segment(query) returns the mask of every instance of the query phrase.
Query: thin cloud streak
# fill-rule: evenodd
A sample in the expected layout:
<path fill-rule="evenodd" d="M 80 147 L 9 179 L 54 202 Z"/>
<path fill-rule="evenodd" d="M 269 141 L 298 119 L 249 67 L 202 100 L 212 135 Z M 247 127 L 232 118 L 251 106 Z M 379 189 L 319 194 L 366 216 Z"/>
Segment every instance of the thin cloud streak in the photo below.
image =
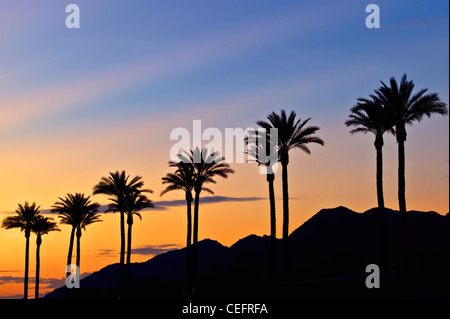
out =
<path fill-rule="evenodd" d="M 253 201 L 264 200 L 267 198 L 259 197 L 237 197 L 217 196 L 208 196 L 200 198 L 200 203 L 205 204 L 217 203 L 226 202 L 246 202 Z M 166 210 L 170 207 L 186 206 L 186 200 L 172 200 L 170 201 L 158 201 L 154 202 L 155 209 L 160 210 Z"/>
<path fill-rule="evenodd" d="M 183 245 L 175 244 L 165 244 L 161 245 L 147 245 L 131 249 L 132 254 L 138 255 L 149 256 L 153 256 L 161 254 L 169 251 L 174 250 L 180 249 L 184 247 Z M 112 249 L 100 249 L 96 256 L 101 257 L 115 257 L 119 256 L 119 251 Z"/>
<path fill-rule="evenodd" d="M 240 197 L 218 196 L 206 196 L 200 198 L 200 203 L 204 204 L 208 204 L 226 202 L 245 202 L 263 200 L 267 199 L 263 197 Z M 177 207 L 186 205 L 186 200 L 169 200 L 165 201 L 153 201 L 154 208 L 149 208 L 142 210 L 144 211 L 163 210 L 167 210 L 171 207 Z M 107 213 L 108 205 L 101 205 L 99 208 L 99 213 Z M 51 209 L 41 209 L 40 212 L 42 214 L 57 215 L 51 212 Z M 5 214 L 11 214 L 14 212 L 5 212 Z"/>
<path fill-rule="evenodd" d="M 172 52 L 167 52 L 163 55 L 147 57 L 97 74 L 92 74 L 82 78 L 52 85 L 29 92 L 23 92 L 20 96 L 10 97 L 0 101 L 0 108 L 2 115 L 0 122 L 1 132 L 14 127 L 62 110 L 82 107 L 83 103 L 92 102 L 103 97 L 128 89 L 144 81 L 156 81 L 185 72 L 189 70 L 203 67 L 215 62 L 248 52 L 299 34 L 310 36 L 313 29 L 323 27 L 323 20 L 329 21 L 338 16 L 330 10 L 321 17 L 312 19 L 311 11 L 317 13 L 316 8 L 308 8 L 299 12 L 292 12 L 268 19 L 257 21 L 243 29 L 239 28 L 221 35 L 213 34 L 191 44 L 187 47 L 178 48 Z M 297 25 L 299 20 L 310 25 L 307 29 L 303 28 L 299 30 Z M 282 18 L 283 24 L 278 22 Z"/>

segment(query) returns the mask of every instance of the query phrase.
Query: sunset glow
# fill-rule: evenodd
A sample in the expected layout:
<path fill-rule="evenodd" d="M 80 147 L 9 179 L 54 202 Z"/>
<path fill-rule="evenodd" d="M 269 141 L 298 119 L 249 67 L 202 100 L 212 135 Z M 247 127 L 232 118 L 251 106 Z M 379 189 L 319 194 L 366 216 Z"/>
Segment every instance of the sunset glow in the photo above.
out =
<path fill-rule="evenodd" d="M 310 155 L 300 150 L 291 151 L 289 167 L 290 233 L 323 208 L 344 206 L 361 213 L 377 205 L 374 135 L 351 134 L 344 123 L 357 98 L 367 96 L 384 81 L 407 74 L 416 83 L 416 91 L 427 87 L 449 105 L 449 82 L 448 1 L 378 1 L 382 16 L 380 30 L 366 29 L 364 4 L 359 1 L 146 1 L 97 1 L 77 0 L 81 13 L 81 29 L 66 29 L 65 4 L 50 0 L 30 1 L 0 1 L 0 219 L 10 216 L 21 202 L 36 202 L 49 217 L 59 218 L 47 212 L 58 198 L 77 191 L 91 196 L 94 185 L 111 171 L 124 170 L 131 176 L 141 175 L 146 187 L 154 191 L 149 196 L 156 208 L 142 211 L 142 221 L 134 218 L 132 262 L 144 262 L 158 253 L 186 246 L 186 206 L 174 203 L 185 198 L 182 191 L 171 192 L 161 197 L 161 178 L 171 170 L 168 166 L 170 148 L 174 143 L 169 137 L 173 128 L 182 127 L 192 130 L 193 120 L 201 120 L 203 128 L 214 127 L 220 129 L 254 127 L 272 111 L 294 110 L 301 119 L 312 118 L 309 124 L 321 127 L 317 134 L 326 142 L 324 146 L 312 145 Z M 218 195 L 228 199 L 200 205 L 199 240 L 210 238 L 228 246 L 250 234 L 269 235 L 270 227 L 267 181 L 254 163 L 231 163 L 235 173 L 208 186 Z M 407 128 L 406 155 L 406 197 L 408 210 L 433 211 L 445 216 L 449 210 L 449 117 L 435 115 Z M 101 214 L 103 222 L 88 226 L 81 239 L 81 273 L 91 273 L 119 261 L 119 214 Z M 24 232 L 0 228 L 0 298 L 22 298 L 25 245 Z M 71 228 L 60 224 L 61 231 L 44 235 L 41 250 L 41 296 L 64 284 L 65 268 Z M 394 136 L 386 134 L 384 148 L 384 186 L 385 206 L 397 210 L 397 145 Z M 275 178 L 277 237 L 281 238 L 282 212 L 282 180 L 280 169 Z M 34 278 L 35 234 L 30 236 L 30 280 Z M 103 206 L 108 204 L 107 196 L 97 195 L 91 198 Z M 34 297 L 34 281 L 29 282 L 29 295 Z"/>

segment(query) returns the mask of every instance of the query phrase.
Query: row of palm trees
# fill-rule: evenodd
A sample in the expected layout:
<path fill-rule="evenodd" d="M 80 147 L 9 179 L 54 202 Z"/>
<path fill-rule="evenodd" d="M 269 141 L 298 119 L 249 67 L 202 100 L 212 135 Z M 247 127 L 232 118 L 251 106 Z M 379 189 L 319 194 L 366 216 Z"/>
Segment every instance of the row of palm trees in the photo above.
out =
<path fill-rule="evenodd" d="M 349 133 L 371 133 L 375 135 L 376 161 L 376 177 L 378 209 L 380 218 L 380 231 L 382 258 L 382 263 L 387 270 L 387 250 L 386 217 L 383 192 L 383 158 L 382 149 L 384 144 L 383 135 L 388 132 L 396 137 L 398 148 L 398 196 L 401 225 L 400 233 L 401 239 L 401 267 L 402 273 L 407 273 L 409 264 L 406 205 L 405 186 L 405 144 L 407 136 L 406 127 L 422 120 L 425 116 L 430 117 L 434 114 L 447 115 L 448 111 L 445 103 L 441 101 L 437 93 L 427 93 L 428 89 L 422 89 L 413 94 L 414 82 L 408 79 L 404 73 L 399 84 L 393 76 L 388 85 L 381 81 L 381 86 L 377 89 L 367 98 L 358 98 L 356 105 L 352 106 L 349 118 L 345 124 L 350 127 L 355 127 Z"/>
<path fill-rule="evenodd" d="M 136 214 L 141 219 L 140 211 L 147 208 L 153 207 L 152 201 L 143 194 L 152 190 L 142 189 L 143 183 L 139 175 L 129 181 L 129 177 L 124 171 L 111 173 L 108 178 L 103 177 L 94 188 L 94 194 L 107 194 L 110 200 L 106 212 L 121 212 L 121 241 L 119 282 L 120 290 L 123 294 L 124 273 L 125 239 L 124 214 L 127 214 L 128 235 L 127 264 L 127 272 L 128 278 L 130 273 L 131 253 L 131 245 L 133 218 Z M 89 225 L 100 221 L 99 204 L 91 202 L 90 197 L 80 193 L 68 194 L 63 198 L 59 198 L 52 207 L 51 212 L 59 214 L 60 224 L 68 225 L 72 227 L 70 236 L 67 265 L 71 265 L 75 238 L 76 235 L 76 260 L 77 272 L 80 268 L 82 231 Z M 40 262 L 39 249 L 42 242 L 42 235 L 47 234 L 52 231 L 60 231 L 51 217 L 43 217 L 35 203 L 29 205 L 27 201 L 24 205 L 19 204 L 19 208 L 15 211 L 16 215 L 6 217 L 2 223 L 2 227 L 8 229 L 17 228 L 25 232 L 26 242 L 24 288 L 24 299 L 28 298 L 29 239 L 31 231 L 37 235 L 35 299 L 39 298 L 39 276 Z M 66 273 L 66 278 L 71 275 L 69 266 Z"/>
<path fill-rule="evenodd" d="M 382 160 L 383 134 L 393 133 L 397 138 L 399 162 L 398 172 L 399 186 L 398 194 L 402 226 L 402 264 L 405 269 L 407 264 L 406 209 L 405 186 L 405 163 L 404 144 L 406 140 L 406 126 L 433 114 L 447 114 L 446 105 L 441 101 L 436 93 L 426 94 L 427 88 L 413 94 L 414 83 L 406 79 L 404 74 L 399 85 L 394 77 L 390 79 L 390 87 L 384 83 L 368 98 L 358 98 L 356 104 L 351 110 L 350 118 L 345 125 L 355 128 L 350 133 L 373 133 L 375 137 L 375 145 L 377 157 L 377 193 L 380 221 L 380 235 L 383 254 L 383 263 L 387 263 L 386 219 L 384 209 L 382 174 Z M 266 178 L 269 187 L 270 223 L 270 271 L 271 279 L 275 279 L 276 269 L 276 219 L 274 182 L 275 174 L 269 163 L 259 159 L 262 152 L 271 153 L 271 147 L 275 150 L 282 168 L 283 217 L 282 238 L 282 257 L 283 274 L 288 274 L 289 256 L 288 242 L 289 228 L 289 207 L 288 174 L 289 152 L 296 148 L 310 154 L 309 144 L 324 145 L 324 141 L 316 135 L 320 127 L 308 125 L 310 118 L 303 121 L 298 119 L 295 110 L 288 114 L 282 109 L 280 114 L 273 112 L 267 116 L 267 120 L 255 122 L 265 131 L 266 147 L 247 150 L 253 154 L 257 163 L 266 166 Z M 161 196 L 171 191 L 180 190 L 184 192 L 187 208 L 186 275 L 186 291 L 189 295 L 194 291 L 198 277 L 198 226 L 200 196 L 202 191 L 214 194 L 207 184 L 214 184 L 216 176 L 226 178 L 234 172 L 217 151 L 211 152 L 206 148 L 197 148 L 180 154 L 177 162 L 171 161 L 168 166 L 175 170 L 165 175 L 161 181 L 167 187 L 161 192 Z M 106 212 L 120 212 L 120 227 L 119 298 L 124 296 L 125 283 L 129 284 L 133 217 L 139 215 L 141 210 L 153 207 L 152 201 L 144 194 L 153 192 L 148 189 L 143 189 L 144 184 L 140 176 L 131 177 L 124 172 L 116 171 L 101 179 L 93 189 L 93 195 L 102 194 L 108 196 L 109 203 Z M 90 196 L 78 193 L 59 199 L 52 208 L 52 212 L 59 214 L 60 223 L 72 226 L 67 263 L 71 264 L 74 238 L 77 237 L 77 254 L 76 265 L 80 266 L 80 240 L 82 232 L 87 225 L 100 221 L 98 212 L 99 204 L 90 202 Z M 4 219 L 2 226 L 6 228 L 19 228 L 25 232 L 26 242 L 26 255 L 24 295 L 27 296 L 28 266 L 28 249 L 30 232 L 35 232 L 39 238 L 38 250 L 40 245 L 42 235 L 57 229 L 56 224 L 49 218 L 40 216 L 34 203 L 30 207 L 27 203 L 16 211 L 16 216 L 11 216 Z M 126 250 L 125 221 L 125 215 L 128 228 Z M 277 136 L 275 141 L 270 129 L 276 129 Z M 254 131 L 256 139 L 261 136 L 260 132 Z M 43 217 L 47 228 L 38 225 L 43 223 Z M 194 202 L 194 212 L 192 217 L 192 202 Z M 125 265 L 125 250 L 127 255 Z"/>
<path fill-rule="evenodd" d="M 60 231 L 56 223 L 52 221 L 54 219 L 40 215 L 39 208 L 41 208 L 34 203 L 30 205 L 26 201 L 24 205 L 19 204 L 17 210 L 15 211 L 16 215 L 6 217 L 2 222 L 2 227 L 9 229 L 17 228 L 24 232 L 26 240 L 25 255 L 25 265 L 24 288 L 24 298 L 27 299 L 28 295 L 28 280 L 29 258 L 29 242 L 31 233 L 36 234 L 36 266 L 35 289 L 35 298 L 37 299 L 39 295 L 40 256 L 40 247 L 42 243 L 42 236 L 53 231 Z"/>

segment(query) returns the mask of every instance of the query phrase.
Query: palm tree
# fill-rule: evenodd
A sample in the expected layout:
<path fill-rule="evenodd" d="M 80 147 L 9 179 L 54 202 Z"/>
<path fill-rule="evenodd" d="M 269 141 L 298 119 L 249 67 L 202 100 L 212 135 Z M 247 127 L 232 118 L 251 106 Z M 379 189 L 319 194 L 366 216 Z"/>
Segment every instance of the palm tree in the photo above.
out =
<path fill-rule="evenodd" d="M 87 226 L 96 222 L 101 222 L 99 213 L 97 213 L 97 209 L 93 209 L 93 210 L 86 211 L 82 214 L 80 222 L 78 226 L 77 227 L 76 235 L 77 239 L 77 251 L 76 264 L 79 270 L 80 270 L 80 260 L 81 254 L 80 252 L 81 246 L 80 242 L 82 234 L 82 231 L 85 231 Z"/>
<path fill-rule="evenodd" d="M 181 162 L 177 163 L 171 161 L 169 163 L 169 167 L 176 167 L 175 173 L 167 173 L 166 176 L 162 178 L 162 184 L 168 184 L 168 186 L 161 192 L 160 197 L 170 191 L 181 190 L 185 192 L 185 196 L 187 207 L 187 226 L 186 261 L 186 284 L 188 294 L 192 289 L 191 276 L 192 238 L 192 202 L 193 200 L 192 191 L 194 187 L 195 178 L 193 166 L 189 163 L 185 163 Z"/>
<path fill-rule="evenodd" d="M 271 134 L 270 130 L 265 130 L 262 133 L 256 130 L 250 133 L 249 137 L 245 137 L 245 141 L 248 146 L 246 153 L 260 166 L 265 166 L 266 170 L 266 181 L 268 182 L 269 192 L 270 218 L 270 274 L 271 280 L 275 280 L 276 266 L 276 217 L 275 200 L 274 183 L 275 173 L 271 164 L 273 164 L 267 156 L 269 154 L 274 154 L 277 156 L 276 161 L 278 161 L 278 156 L 277 152 L 278 140 L 272 140 L 277 137 Z M 261 143 L 260 140 L 265 141 L 265 144 Z M 252 145 L 253 141 L 255 145 Z"/>
<path fill-rule="evenodd" d="M 94 195 L 101 194 L 107 195 L 109 200 L 113 203 L 108 204 L 108 212 L 120 212 L 120 232 L 121 236 L 120 247 L 119 278 L 118 277 L 119 285 L 119 297 L 123 296 L 124 263 L 125 261 L 125 215 L 127 210 L 125 197 L 127 193 L 131 193 L 135 191 L 139 191 L 143 184 L 140 176 L 136 176 L 129 181 L 130 176 L 124 171 L 121 172 L 118 171 L 114 172 L 110 172 L 108 177 L 102 177 L 99 183 L 94 186 L 93 193 Z"/>
<path fill-rule="evenodd" d="M 85 229 L 86 226 L 92 223 L 99 221 L 99 215 L 97 213 L 99 207 L 99 203 L 91 203 L 90 196 L 85 197 L 85 195 L 81 193 L 76 193 L 74 194 L 67 194 L 65 198 L 59 197 L 57 202 L 52 207 L 52 213 L 59 213 L 60 223 L 72 226 L 67 261 L 67 266 L 72 265 L 72 258 L 75 235 L 77 236 L 77 252 L 76 263 L 79 268 L 80 264 L 80 247 L 81 229 Z M 70 272 L 66 272 L 66 277 L 70 276 Z"/>
<path fill-rule="evenodd" d="M 301 119 L 296 120 L 296 112 L 292 110 L 289 116 L 287 116 L 285 110 L 281 110 L 281 115 L 277 114 L 273 112 L 267 116 L 268 122 L 264 121 L 258 121 L 257 124 L 268 131 L 271 128 L 276 128 L 278 132 L 278 154 L 282 169 L 283 206 L 283 235 L 282 239 L 283 245 L 283 266 L 284 274 L 287 275 L 288 265 L 288 246 L 289 224 L 289 206 L 288 183 L 288 173 L 287 169 L 289 162 L 289 152 L 291 149 L 298 148 L 310 154 L 307 144 L 314 143 L 324 145 L 324 141 L 314 134 L 319 130 L 319 127 L 313 126 L 306 126 L 310 118 L 302 122 Z"/>
<path fill-rule="evenodd" d="M 345 122 L 346 126 L 355 128 L 350 131 L 351 134 L 360 133 L 371 133 L 375 135 L 375 140 L 374 144 L 376 151 L 376 184 L 377 190 L 378 212 L 380 220 L 380 235 L 381 245 L 382 265 L 387 268 L 387 241 L 386 218 L 383 191 L 383 157 L 382 150 L 384 143 L 383 135 L 387 132 L 395 134 L 393 127 L 394 125 L 389 109 L 385 107 L 377 97 L 371 95 L 371 99 L 361 98 L 357 99 L 357 104 L 351 108 L 350 119 Z"/>
<path fill-rule="evenodd" d="M 45 217 L 39 214 L 35 218 L 32 226 L 31 231 L 37 235 L 36 242 L 36 264 L 35 287 L 35 299 L 39 299 L 39 286 L 40 264 L 40 248 L 42 241 L 42 236 L 52 231 L 60 231 L 56 223 L 52 221 L 52 218 Z"/>
<path fill-rule="evenodd" d="M 219 176 L 226 179 L 228 175 L 234 173 L 234 170 L 230 168 L 228 164 L 224 162 L 224 157 L 220 155 L 220 153 L 215 151 L 210 153 L 207 148 L 202 148 L 201 150 L 197 147 L 192 151 L 191 149 L 190 154 L 180 155 L 180 160 L 184 163 L 191 163 L 194 173 L 194 190 L 195 194 L 194 203 L 194 214 L 193 237 L 193 280 L 195 285 L 198 274 L 198 224 L 199 206 L 200 192 L 205 191 L 214 194 L 214 192 L 208 188 L 204 187 L 204 184 L 209 183 L 216 183 L 214 177 Z"/>
<path fill-rule="evenodd" d="M 430 117 L 434 114 L 447 115 L 448 111 L 445 103 L 441 101 L 437 93 L 425 94 L 429 89 L 422 89 L 413 94 L 414 85 L 413 81 L 407 81 L 407 74 L 404 74 L 399 85 L 394 77 L 390 77 L 390 87 L 381 81 L 382 86 L 375 91 L 376 95 L 391 112 L 394 120 L 396 141 L 398 145 L 398 195 L 401 224 L 402 270 L 405 274 L 408 270 L 407 220 L 406 213 L 405 178 L 405 143 L 407 136 L 406 129 L 406 125 L 413 125 L 414 122 L 420 122 L 425 116 Z"/>
<path fill-rule="evenodd" d="M 128 231 L 127 254 L 126 266 L 128 268 L 126 269 L 128 281 L 130 278 L 131 248 L 132 235 L 133 215 L 137 215 L 141 221 L 142 219 L 141 215 L 139 212 L 144 209 L 149 208 L 154 208 L 152 201 L 147 198 L 142 192 L 148 192 L 152 193 L 152 190 L 140 190 L 125 194 L 126 204 L 126 208 Z"/>
<path fill-rule="evenodd" d="M 31 205 L 26 201 L 24 205 L 18 204 L 18 209 L 15 211 L 16 215 L 14 216 L 9 216 L 3 219 L 2 224 L 2 228 L 9 229 L 18 228 L 25 233 L 26 242 L 25 253 L 25 264 L 24 287 L 24 299 L 28 299 L 28 283 L 29 261 L 29 238 L 33 223 L 36 217 L 39 213 L 40 206 L 36 206 L 36 202 Z"/>

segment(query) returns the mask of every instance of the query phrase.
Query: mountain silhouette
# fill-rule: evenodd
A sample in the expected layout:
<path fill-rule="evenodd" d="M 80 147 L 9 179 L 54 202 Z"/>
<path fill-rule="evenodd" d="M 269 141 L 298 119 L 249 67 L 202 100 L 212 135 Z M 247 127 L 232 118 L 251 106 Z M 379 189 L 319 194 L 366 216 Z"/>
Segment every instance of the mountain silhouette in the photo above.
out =
<path fill-rule="evenodd" d="M 381 264 L 378 209 L 374 208 L 360 214 L 341 206 L 336 208 L 321 210 L 290 234 L 289 246 L 290 254 L 288 278 L 279 276 L 275 283 L 269 282 L 270 248 L 270 237 L 251 235 L 239 240 L 228 248 L 214 240 L 206 239 L 199 242 L 199 282 L 196 293 L 199 298 L 245 297 L 290 298 L 357 298 L 442 296 L 449 296 L 449 239 L 450 215 L 442 216 L 435 212 L 408 211 L 408 235 L 410 251 L 410 266 L 409 287 L 407 291 L 397 288 L 406 286 L 400 281 L 398 271 L 400 263 L 400 219 L 398 211 L 387 209 L 388 269 L 381 269 L 383 289 L 368 289 L 365 285 L 366 274 L 365 269 L 368 264 Z M 145 262 L 132 264 L 129 298 L 184 298 L 186 248 L 159 254 Z M 119 265 L 114 263 L 81 280 L 81 288 L 70 295 L 81 298 L 116 298 L 118 286 L 117 280 Z M 62 287 L 47 294 L 44 298 L 64 298 L 66 289 Z M 281 238 L 277 242 L 277 271 L 281 272 Z"/>

